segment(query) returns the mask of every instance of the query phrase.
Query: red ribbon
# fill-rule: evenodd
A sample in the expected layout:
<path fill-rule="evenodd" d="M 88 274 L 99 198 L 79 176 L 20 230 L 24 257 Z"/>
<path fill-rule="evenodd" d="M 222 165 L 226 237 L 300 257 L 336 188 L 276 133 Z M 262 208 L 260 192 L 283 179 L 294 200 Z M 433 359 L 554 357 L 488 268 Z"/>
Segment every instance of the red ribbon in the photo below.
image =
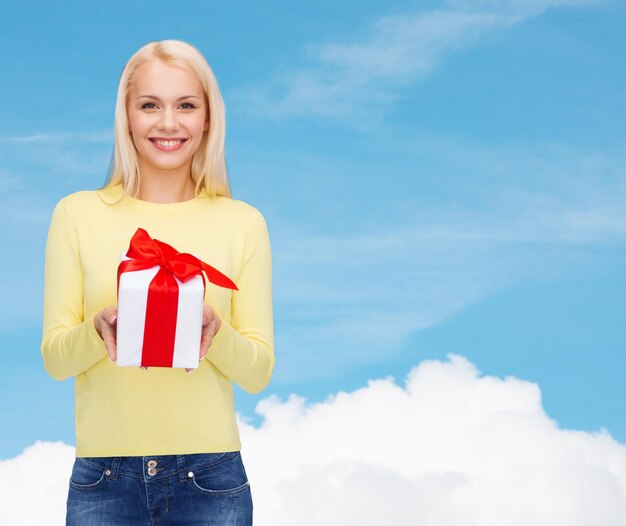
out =
<path fill-rule="evenodd" d="M 150 237 L 144 229 L 138 228 L 132 238 L 126 255 L 131 259 L 122 261 L 118 267 L 117 279 L 118 291 L 121 273 L 136 271 L 159 266 L 159 270 L 150 283 L 148 291 L 141 366 L 172 367 L 178 306 L 179 287 L 175 277 L 184 283 L 197 275 L 201 275 L 206 289 L 205 273 L 210 282 L 222 287 L 237 290 L 235 283 L 219 271 L 189 253 L 180 253 L 170 245 Z"/>

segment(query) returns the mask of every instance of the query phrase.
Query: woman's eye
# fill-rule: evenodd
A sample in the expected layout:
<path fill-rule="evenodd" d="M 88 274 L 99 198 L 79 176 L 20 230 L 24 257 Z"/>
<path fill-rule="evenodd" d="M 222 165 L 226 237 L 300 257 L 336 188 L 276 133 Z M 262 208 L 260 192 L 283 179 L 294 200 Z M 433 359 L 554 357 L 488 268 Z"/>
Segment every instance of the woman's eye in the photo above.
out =
<path fill-rule="evenodd" d="M 144 104 L 140 107 L 143 109 L 152 109 L 152 107 L 156 107 L 155 103 L 149 102 Z M 192 103 L 186 102 L 181 104 L 181 107 L 185 107 L 182 109 L 195 109 L 195 107 Z M 186 107 L 183 106 L 188 106 Z"/>

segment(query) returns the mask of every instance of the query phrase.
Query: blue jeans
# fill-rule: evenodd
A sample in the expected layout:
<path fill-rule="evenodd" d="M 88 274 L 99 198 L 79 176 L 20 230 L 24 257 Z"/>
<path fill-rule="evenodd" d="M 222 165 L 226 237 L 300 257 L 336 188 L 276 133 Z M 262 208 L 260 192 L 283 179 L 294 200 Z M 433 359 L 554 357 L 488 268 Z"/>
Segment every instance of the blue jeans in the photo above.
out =
<path fill-rule="evenodd" d="M 169 455 L 106 457 L 76 457 L 69 483 L 67 506 L 66 526 L 166 526 L 181 525 L 252 526 L 252 501 L 250 487 L 239 451 L 234 452 Z"/>

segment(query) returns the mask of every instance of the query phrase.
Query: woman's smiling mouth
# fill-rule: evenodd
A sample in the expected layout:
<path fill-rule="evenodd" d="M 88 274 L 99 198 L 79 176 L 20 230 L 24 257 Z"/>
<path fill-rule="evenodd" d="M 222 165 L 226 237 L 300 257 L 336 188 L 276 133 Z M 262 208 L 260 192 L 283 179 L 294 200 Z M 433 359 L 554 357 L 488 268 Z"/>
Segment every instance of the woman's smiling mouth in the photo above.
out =
<path fill-rule="evenodd" d="M 156 148 L 162 151 L 175 151 L 182 147 L 182 146 L 188 139 L 170 139 L 152 138 L 148 139 L 154 144 Z"/>

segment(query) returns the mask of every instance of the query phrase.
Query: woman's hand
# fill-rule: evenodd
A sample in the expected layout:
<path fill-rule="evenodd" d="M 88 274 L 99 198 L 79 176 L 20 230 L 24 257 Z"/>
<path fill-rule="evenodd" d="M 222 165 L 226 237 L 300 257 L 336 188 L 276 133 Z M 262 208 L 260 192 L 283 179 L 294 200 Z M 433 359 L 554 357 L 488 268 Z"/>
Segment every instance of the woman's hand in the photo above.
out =
<path fill-rule="evenodd" d="M 97 332 L 103 340 L 111 361 L 116 361 L 116 337 L 117 309 L 114 307 L 106 307 L 94 317 L 94 325 Z M 211 307 L 205 304 L 203 311 L 203 320 L 199 356 L 200 361 L 204 358 L 215 334 L 221 329 L 221 320 L 214 312 Z M 194 369 L 184 368 L 187 373 L 191 372 Z M 147 367 L 141 368 L 147 371 Z"/>
<path fill-rule="evenodd" d="M 204 306 L 203 319 L 200 347 L 199 359 L 202 360 L 205 356 L 211 344 L 213 338 L 221 327 L 222 320 L 216 315 L 211 307 L 205 304 Z M 185 371 L 188 373 L 194 369 L 185 368 Z"/>
<path fill-rule="evenodd" d="M 116 335 L 117 313 L 117 309 L 114 307 L 107 307 L 94 316 L 94 325 L 97 332 L 104 342 L 105 346 L 112 361 L 116 361 Z"/>

